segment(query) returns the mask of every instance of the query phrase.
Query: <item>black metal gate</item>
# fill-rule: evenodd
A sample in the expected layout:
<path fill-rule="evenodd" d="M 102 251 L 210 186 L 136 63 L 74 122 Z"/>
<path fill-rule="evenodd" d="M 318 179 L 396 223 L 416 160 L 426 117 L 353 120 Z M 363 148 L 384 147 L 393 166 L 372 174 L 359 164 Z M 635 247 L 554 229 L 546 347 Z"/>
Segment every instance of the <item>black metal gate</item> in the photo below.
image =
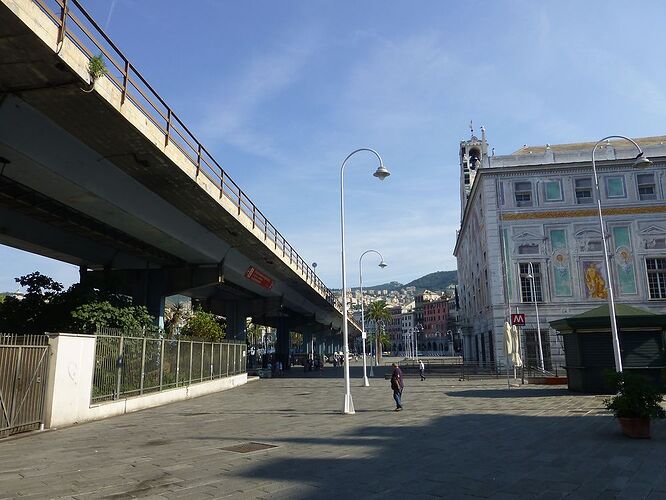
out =
<path fill-rule="evenodd" d="M 0 334 L 0 439 L 13 434 L 42 428 L 44 412 L 44 403 L 48 370 L 48 337 L 44 335 L 8 335 Z"/>

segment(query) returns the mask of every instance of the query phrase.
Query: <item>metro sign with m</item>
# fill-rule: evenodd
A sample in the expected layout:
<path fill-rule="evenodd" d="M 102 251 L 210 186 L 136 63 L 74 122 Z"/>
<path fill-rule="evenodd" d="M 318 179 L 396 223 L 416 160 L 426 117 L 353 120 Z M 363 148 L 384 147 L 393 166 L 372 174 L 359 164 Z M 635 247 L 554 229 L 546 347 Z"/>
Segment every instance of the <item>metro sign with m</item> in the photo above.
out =
<path fill-rule="evenodd" d="M 525 314 L 523 313 L 519 313 L 514 314 L 511 314 L 511 323 L 512 325 L 521 326 L 525 326 Z"/>

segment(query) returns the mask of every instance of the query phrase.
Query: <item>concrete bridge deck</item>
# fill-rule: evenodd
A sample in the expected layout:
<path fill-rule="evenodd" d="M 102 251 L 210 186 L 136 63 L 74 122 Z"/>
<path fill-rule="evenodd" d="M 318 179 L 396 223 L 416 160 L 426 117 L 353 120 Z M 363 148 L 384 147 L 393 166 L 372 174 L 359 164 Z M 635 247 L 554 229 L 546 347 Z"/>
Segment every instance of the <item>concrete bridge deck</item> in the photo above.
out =
<path fill-rule="evenodd" d="M 162 316 L 165 296 L 180 293 L 205 302 L 208 309 L 226 317 L 230 333 L 242 335 L 246 317 L 251 316 L 256 323 L 286 331 L 290 328 L 332 339 L 343 324 L 340 306 L 312 269 L 221 166 L 133 64 L 102 31 L 77 0 L 62 2 L 54 0 L 0 0 L 0 220 L 0 243 L 78 265 L 84 277 L 96 286 L 111 285 L 146 305 L 153 316 Z M 89 60 L 101 52 L 109 73 L 90 84 Z"/>
<path fill-rule="evenodd" d="M 603 410 L 601 397 L 573 395 L 564 389 L 527 386 L 509 390 L 501 383 L 408 379 L 404 395 L 405 411 L 395 413 L 387 380 L 372 379 L 370 388 L 360 388 L 358 377 L 352 381 L 356 415 L 340 415 L 343 393 L 342 370 L 338 368 L 339 378 L 303 374 L 302 370 L 291 370 L 289 377 L 254 381 L 238 389 L 120 417 L 0 442 L 0 498 L 286 498 L 291 499 L 354 498 L 485 498 L 502 499 L 537 498 L 666 498 L 666 423 L 655 422 L 652 440 L 631 440 L 621 435 L 617 423 Z M 275 447 L 241 454 L 228 448 L 249 443 L 266 443 Z"/>

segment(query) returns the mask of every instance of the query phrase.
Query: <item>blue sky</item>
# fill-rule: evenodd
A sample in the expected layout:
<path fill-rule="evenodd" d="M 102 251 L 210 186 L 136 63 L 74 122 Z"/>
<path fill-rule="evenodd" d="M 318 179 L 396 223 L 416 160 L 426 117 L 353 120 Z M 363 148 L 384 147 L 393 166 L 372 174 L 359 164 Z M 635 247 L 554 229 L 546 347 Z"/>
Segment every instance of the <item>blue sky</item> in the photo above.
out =
<path fill-rule="evenodd" d="M 459 219 L 458 141 L 469 138 L 469 122 L 485 126 L 491 148 L 505 155 L 527 144 L 591 141 L 613 133 L 637 137 L 665 134 L 666 99 L 661 20 L 666 19 L 666 4 L 661 2 L 589 1 L 333 1 L 299 0 L 232 1 L 192 0 L 185 5 L 181 0 L 89 0 L 83 2 L 116 43 L 307 262 L 318 262 L 317 272 L 330 287 L 340 287 L 339 210 L 339 171 L 342 160 L 355 148 L 370 147 L 379 152 L 393 175 L 382 184 L 371 176 L 377 164 L 371 155 L 357 154 L 345 170 L 348 284 L 358 283 L 357 256 L 370 247 L 381 251 L 389 265 L 384 271 L 364 260 L 364 283 L 373 284 L 394 280 L 406 282 L 432 271 L 456 269 L 452 252 Z M 75 268 L 0 246 L 0 290 L 16 290 L 13 278 L 37 269 L 69 285 L 78 278 Z"/>

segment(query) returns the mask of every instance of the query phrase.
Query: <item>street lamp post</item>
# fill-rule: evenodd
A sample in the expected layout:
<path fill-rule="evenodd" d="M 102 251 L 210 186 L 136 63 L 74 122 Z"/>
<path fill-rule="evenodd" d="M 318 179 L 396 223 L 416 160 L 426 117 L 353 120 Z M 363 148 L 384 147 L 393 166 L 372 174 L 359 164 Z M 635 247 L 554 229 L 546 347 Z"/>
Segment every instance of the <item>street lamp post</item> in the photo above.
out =
<path fill-rule="evenodd" d="M 536 320 L 537 326 L 537 333 L 539 353 L 539 367 L 542 372 L 544 371 L 544 363 L 542 342 L 539 315 L 537 300 L 535 292 L 535 278 L 534 274 L 533 265 L 530 261 L 528 264 L 528 276 L 527 276 L 530 281 L 530 289 L 535 309 Z"/>
<path fill-rule="evenodd" d="M 373 175 L 383 181 L 391 173 L 386 169 L 380 156 L 377 152 L 372 149 L 366 148 L 359 148 L 348 155 L 343 162 L 340 171 L 340 209 L 341 231 L 341 258 L 343 317 L 342 321 L 343 327 L 343 348 L 344 362 L 345 396 L 343 410 L 344 414 L 355 414 L 350 386 L 348 332 L 348 311 L 346 281 L 345 240 L 344 209 L 344 169 L 349 159 L 355 154 L 362 151 L 366 151 L 375 155 L 379 161 L 379 166 Z"/>
<path fill-rule="evenodd" d="M 418 323 L 414 328 L 414 357 L 418 362 L 418 335 L 419 331 L 423 332 L 423 328 L 422 324 Z"/>
<path fill-rule="evenodd" d="M 617 326 L 610 261 L 602 213 L 601 196 L 595 160 L 595 154 L 598 147 L 603 142 L 614 138 L 627 140 L 632 143 L 639 152 L 634 160 L 633 167 L 638 168 L 646 167 L 652 164 L 650 160 L 644 156 L 643 152 L 639 145 L 633 140 L 628 137 L 619 135 L 612 135 L 601 139 L 595 145 L 592 151 L 592 165 L 597 203 L 598 213 L 607 279 L 608 297 L 609 310 L 615 367 L 618 373 L 622 372 L 622 365 Z"/>
<path fill-rule="evenodd" d="M 359 284 L 361 299 L 361 309 L 362 331 L 362 342 L 363 364 L 363 372 L 364 386 L 368 388 L 369 384 L 367 375 L 366 358 L 366 351 L 365 346 L 367 335 L 365 330 L 364 311 L 363 291 L 362 282 L 362 258 L 368 253 L 375 253 L 379 256 L 381 260 L 378 266 L 383 269 L 388 265 L 385 262 L 381 253 L 377 250 L 369 249 L 362 253 L 359 259 Z"/>

